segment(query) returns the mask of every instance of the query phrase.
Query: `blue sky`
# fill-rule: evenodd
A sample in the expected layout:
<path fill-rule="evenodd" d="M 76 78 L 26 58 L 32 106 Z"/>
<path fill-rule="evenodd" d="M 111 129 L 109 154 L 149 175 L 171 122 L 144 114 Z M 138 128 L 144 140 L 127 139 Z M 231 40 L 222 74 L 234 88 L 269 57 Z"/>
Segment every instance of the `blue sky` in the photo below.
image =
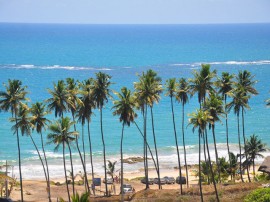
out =
<path fill-rule="evenodd" d="M 261 23 L 270 22 L 270 0 L 0 0 L 0 22 L 47 23 L 75 23 L 98 24 L 197 24 L 220 23 Z"/>

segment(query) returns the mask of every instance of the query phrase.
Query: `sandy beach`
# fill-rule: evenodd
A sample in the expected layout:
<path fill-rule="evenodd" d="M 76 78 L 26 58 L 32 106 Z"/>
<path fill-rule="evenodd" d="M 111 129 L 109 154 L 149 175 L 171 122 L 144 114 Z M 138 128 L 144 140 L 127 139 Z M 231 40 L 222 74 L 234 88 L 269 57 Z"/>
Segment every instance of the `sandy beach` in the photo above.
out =
<path fill-rule="evenodd" d="M 24 194 L 25 201 L 38 201 L 42 202 L 48 201 L 46 191 L 46 182 L 41 180 L 23 180 Z M 52 179 L 52 182 L 56 183 L 58 182 L 62 185 L 51 185 L 51 189 L 52 201 L 57 201 L 61 197 L 66 200 L 67 200 L 66 186 L 61 183 L 64 183 L 64 178 L 60 179 Z M 136 192 L 144 189 L 145 185 L 140 182 L 139 178 L 144 176 L 144 172 L 142 170 L 141 172 L 126 174 L 124 176 L 124 183 L 131 184 L 134 188 Z M 190 187 L 197 187 L 198 179 L 195 175 L 195 169 L 193 165 L 189 169 L 189 181 Z M 170 170 L 161 170 L 161 177 L 167 176 L 178 177 L 178 169 L 172 169 Z M 17 201 L 20 199 L 20 190 L 18 185 L 13 190 L 10 196 L 12 200 Z M 108 185 L 108 189 L 109 189 L 112 195 L 118 195 L 120 192 L 120 184 L 115 182 L 115 194 L 114 189 L 112 185 Z M 105 186 L 102 182 L 101 187 L 96 187 L 96 196 L 99 197 L 104 195 Z M 179 184 L 172 184 L 170 185 L 163 185 L 161 189 L 175 189 L 173 190 L 179 189 Z M 76 185 L 75 188 L 78 193 L 82 193 L 86 190 L 83 185 Z M 149 177 L 153 178 L 157 177 L 155 169 L 154 170 L 149 171 Z M 158 189 L 158 185 L 154 184 L 155 185 L 150 185 L 150 189 Z M 72 187 L 73 186 L 69 185 L 70 192 L 72 195 Z M 247 175 L 243 175 L 246 182 L 247 180 Z M 95 177 L 101 177 L 103 180 L 103 176 L 96 175 Z M 182 169 L 182 173 L 186 173 L 184 169 Z M 188 186 L 183 185 L 184 190 Z M 255 169 L 258 170 L 258 164 Z M 90 175 L 88 179 L 91 179 Z"/>

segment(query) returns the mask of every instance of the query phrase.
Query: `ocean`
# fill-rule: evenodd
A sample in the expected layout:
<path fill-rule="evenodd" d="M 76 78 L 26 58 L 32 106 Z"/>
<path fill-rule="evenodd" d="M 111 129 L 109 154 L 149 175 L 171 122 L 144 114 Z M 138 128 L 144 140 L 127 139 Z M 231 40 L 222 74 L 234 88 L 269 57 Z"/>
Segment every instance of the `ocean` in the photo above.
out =
<path fill-rule="evenodd" d="M 4 90 L 3 83 L 7 83 L 8 79 L 19 79 L 26 85 L 31 104 L 37 101 L 43 101 L 50 97 L 47 89 L 52 88 L 54 82 L 68 77 L 72 77 L 81 81 L 91 77 L 95 77 L 95 73 L 102 71 L 112 76 L 112 90 L 119 91 L 124 85 L 133 91 L 133 85 L 138 79 L 138 75 L 151 68 L 159 74 L 164 85 L 168 78 L 192 77 L 192 72 L 199 69 L 202 63 L 211 64 L 211 69 L 216 69 L 219 75 L 225 71 L 236 74 L 241 70 L 248 70 L 254 75 L 257 82 L 256 87 L 259 92 L 258 96 L 253 96 L 250 101 L 251 109 L 246 112 L 246 137 L 256 133 L 270 148 L 269 127 L 270 110 L 265 107 L 265 100 L 269 98 L 270 52 L 270 24 L 235 24 L 213 25 L 75 25 L 53 24 L 13 24 L 1 23 L 0 28 L 0 90 Z M 160 102 L 153 106 L 158 149 L 161 169 L 170 169 L 177 166 L 177 160 L 172 121 L 170 99 L 163 94 Z M 109 101 L 104 108 L 104 134 L 108 160 L 120 162 L 120 147 L 121 125 L 118 118 L 112 115 L 112 100 Z M 10 113 L 0 112 L 0 163 L 7 161 L 15 166 L 14 172 L 18 178 L 16 137 L 11 130 L 12 125 L 9 121 Z M 23 135 L 21 139 L 23 178 L 43 178 L 43 173 L 37 155 L 29 137 Z M 199 107 L 196 94 L 185 107 L 185 129 L 188 158 L 188 164 L 195 164 L 198 160 L 198 134 L 192 132 L 192 126 L 188 126 L 188 115 Z M 125 128 L 124 141 L 124 158 L 143 155 L 143 140 L 134 124 Z M 95 172 L 103 174 L 102 147 L 99 118 L 99 111 L 95 109 L 91 124 L 91 132 L 93 145 Z M 46 152 L 49 159 L 50 172 L 52 177 L 63 177 L 62 152 L 54 152 L 54 145 L 46 145 Z M 226 139 L 225 122 L 224 117 L 221 123 L 217 123 L 216 132 L 219 155 L 226 157 Z M 234 113 L 229 113 L 229 139 L 232 152 L 238 153 L 237 138 L 237 121 Z M 180 143 L 181 160 L 183 164 L 183 153 L 181 127 L 182 116 L 181 105 L 175 102 L 175 110 L 177 133 Z M 125 172 L 138 172 L 143 166 L 142 162 L 132 165 L 124 165 Z M 78 154 L 74 148 L 75 172 L 82 170 Z M 154 150 L 150 121 L 147 127 L 149 140 L 152 150 Z M 87 168 L 90 172 L 89 146 L 86 141 Z M 142 129 L 143 123 L 142 117 L 139 111 L 136 121 Z M 213 141 L 211 135 L 209 137 L 211 153 L 214 158 Z M 38 134 L 32 133 L 34 138 L 40 148 L 40 138 Z M 55 120 L 54 113 L 47 116 L 51 120 Z M 81 125 L 77 124 L 78 130 L 81 131 Z M 270 155 L 269 150 L 264 155 Z M 256 161 L 261 162 L 263 158 Z M 85 138 L 87 133 L 85 128 Z M 48 134 L 48 129 L 44 134 Z M 116 164 L 119 169 L 120 164 Z"/>

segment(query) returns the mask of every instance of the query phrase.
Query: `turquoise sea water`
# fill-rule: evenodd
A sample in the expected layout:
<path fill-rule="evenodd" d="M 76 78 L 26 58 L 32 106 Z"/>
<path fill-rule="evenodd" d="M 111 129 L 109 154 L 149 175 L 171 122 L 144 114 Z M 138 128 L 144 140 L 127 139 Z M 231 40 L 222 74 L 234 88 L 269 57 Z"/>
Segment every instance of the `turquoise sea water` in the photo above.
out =
<path fill-rule="evenodd" d="M 251 110 L 246 112 L 246 136 L 255 133 L 261 137 L 266 144 L 270 145 L 269 130 L 270 109 L 266 109 L 264 101 L 270 97 L 269 91 L 270 61 L 270 24 L 203 25 L 66 25 L 34 24 L 0 24 L 0 83 L 5 83 L 9 79 L 21 79 L 23 84 L 28 86 L 30 102 L 42 101 L 50 97 L 46 89 L 53 87 L 53 82 L 70 77 L 81 80 L 94 77 L 96 72 L 103 71 L 112 76 L 112 89 L 118 91 L 123 85 L 133 89 L 133 82 L 137 81 L 137 75 L 151 68 L 156 71 L 165 84 L 166 79 L 173 77 L 182 77 L 191 78 L 193 70 L 199 69 L 201 63 L 210 63 L 213 69 L 217 69 L 219 75 L 224 71 L 237 74 L 239 70 L 246 69 L 256 76 L 257 83 L 256 87 L 260 94 L 252 98 L 250 102 Z M 172 168 L 177 165 L 176 151 L 175 147 L 170 104 L 169 98 L 162 96 L 160 103 L 154 106 L 154 114 L 158 148 L 162 168 Z M 112 101 L 109 101 L 104 110 L 104 131 L 108 160 L 119 160 L 121 125 L 117 117 L 112 116 Z M 10 129 L 11 125 L 8 120 L 11 114 L 1 112 L 0 117 L 0 161 L 8 160 L 16 165 L 17 159 L 16 139 Z M 25 178 L 43 177 L 36 153 L 28 137 L 21 137 L 21 145 L 23 161 L 23 174 Z M 124 147 L 125 157 L 132 156 L 141 156 L 143 152 L 143 141 L 134 125 L 125 129 Z M 91 122 L 91 132 L 93 140 L 94 161 L 97 173 L 102 171 L 102 149 L 99 120 L 99 112 L 96 110 Z M 188 148 L 188 163 L 197 163 L 197 133 L 193 134 L 190 127 L 185 127 Z M 51 169 L 55 176 L 62 176 L 61 153 L 53 153 L 53 145 L 46 145 Z M 216 125 L 219 154 L 226 156 L 225 120 L 224 123 Z M 237 153 L 237 133 L 236 117 L 231 113 L 229 117 L 229 128 L 231 148 Z M 181 139 L 181 106 L 175 102 L 176 121 L 179 139 Z M 198 109 L 197 96 L 194 96 L 186 106 L 186 115 Z M 125 165 L 126 172 L 136 172 L 143 164 L 137 164 L 132 166 Z M 76 171 L 80 170 L 78 154 L 74 150 L 74 156 L 76 163 Z M 148 129 L 149 143 L 153 145 L 151 129 L 149 124 Z M 137 121 L 142 128 L 142 118 L 139 113 Z M 40 146 L 39 137 L 34 132 L 33 136 Z M 48 117 L 53 120 L 53 113 Z M 188 116 L 186 116 L 186 126 L 188 123 Z M 0 89 L 5 90 L 1 84 Z"/>

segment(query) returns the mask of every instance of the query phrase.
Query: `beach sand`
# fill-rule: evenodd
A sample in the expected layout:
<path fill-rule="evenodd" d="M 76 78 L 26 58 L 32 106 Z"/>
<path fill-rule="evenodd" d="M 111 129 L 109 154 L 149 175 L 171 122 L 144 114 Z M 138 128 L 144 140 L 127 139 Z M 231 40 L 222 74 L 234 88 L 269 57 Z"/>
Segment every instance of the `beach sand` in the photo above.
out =
<path fill-rule="evenodd" d="M 24 193 L 24 197 L 25 201 L 37 201 L 42 202 L 48 201 L 47 197 L 46 188 L 46 182 L 41 180 L 24 180 L 23 183 Z M 145 185 L 140 182 L 139 178 L 144 176 L 144 171 L 134 173 L 124 174 L 124 183 L 131 184 L 134 188 L 136 192 L 144 189 Z M 51 185 L 51 191 L 52 201 L 56 201 L 61 197 L 67 201 L 67 194 L 65 185 Z M 198 178 L 195 175 L 194 169 L 196 169 L 193 165 L 189 169 L 189 180 L 190 186 L 197 186 L 198 182 Z M 161 177 L 170 176 L 177 177 L 179 171 L 176 169 L 171 169 L 169 170 L 161 170 Z M 20 190 L 18 185 L 13 190 L 10 196 L 12 200 L 16 201 L 20 199 Z M 96 196 L 103 196 L 104 194 L 105 186 L 102 182 L 101 187 L 96 187 Z M 108 189 L 110 190 L 112 194 L 119 194 L 120 190 L 120 185 L 117 183 L 115 183 L 115 193 L 114 193 L 112 185 L 108 185 Z M 163 185 L 161 189 L 179 189 L 180 185 L 176 184 L 170 185 Z M 75 188 L 78 193 L 82 193 L 86 190 L 83 185 L 75 185 Z M 149 177 L 153 178 L 157 177 L 155 170 L 149 170 Z M 64 182 L 64 178 L 60 179 L 52 179 L 53 182 L 60 182 L 60 183 Z M 158 185 L 154 184 L 155 185 L 150 185 L 150 189 L 158 189 Z M 72 187 L 73 186 L 69 185 L 70 192 L 72 195 Z M 95 177 L 101 177 L 103 180 L 103 176 L 96 175 Z M 245 181 L 247 181 L 247 177 L 245 174 L 244 177 Z M 182 169 L 182 173 L 184 174 L 186 170 Z M 183 189 L 187 187 L 186 185 L 183 185 Z M 259 168 L 256 166 L 256 170 Z M 91 179 L 90 175 L 88 179 Z"/>

